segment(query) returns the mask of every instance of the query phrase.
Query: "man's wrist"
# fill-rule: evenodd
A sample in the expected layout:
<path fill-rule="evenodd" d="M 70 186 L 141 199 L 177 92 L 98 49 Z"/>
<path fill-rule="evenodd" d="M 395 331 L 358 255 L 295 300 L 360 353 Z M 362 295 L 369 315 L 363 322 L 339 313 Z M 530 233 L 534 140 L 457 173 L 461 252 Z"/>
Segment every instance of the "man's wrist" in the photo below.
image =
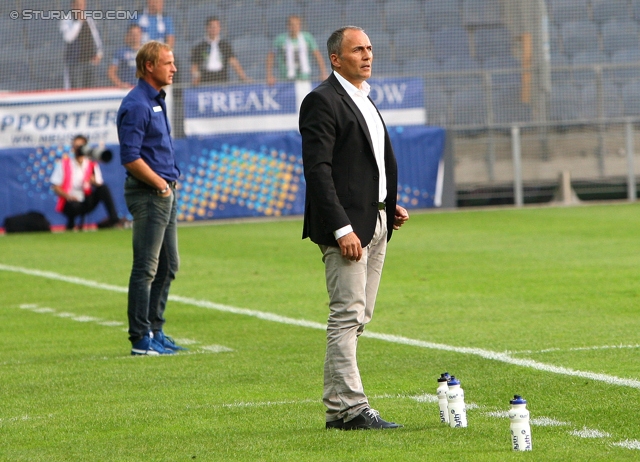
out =
<path fill-rule="evenodd" d="M 351 225 L 348 225 L 346 226 L 334 231 L 334 237 L 336 240 L 354 231 Z"/>
<path fill-rule="evenodd" d="M 169 183 L 166 183 L 166 185 L 164 189 L 162 190 L 157 190 L 156 193 L 158 195 L 163 195 L 169 191 L 170 187 Z"/>

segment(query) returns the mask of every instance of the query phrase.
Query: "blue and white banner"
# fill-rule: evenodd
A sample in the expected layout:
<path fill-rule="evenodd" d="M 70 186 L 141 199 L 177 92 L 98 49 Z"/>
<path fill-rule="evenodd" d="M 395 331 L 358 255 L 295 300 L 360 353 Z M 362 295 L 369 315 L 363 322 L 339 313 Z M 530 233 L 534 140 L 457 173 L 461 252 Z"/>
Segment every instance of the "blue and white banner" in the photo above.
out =
<path fill-rule="evenodd" d="M 178 219 L 182 222 L 238 217 L 299 215 L 304 212 L 305 182 L 303 172 L 300 135 L 296 130 L 282 133 L 233 134 L 180 139 L 174 142 L 176 159 L 182 173 L 178 186 Z M 0 224 L 7 217 L 33 210 L 42 212 L 54 226 L 63 227 L 66 220 L 61 214 L 55 212 L 56 197 L 51 188 L 49 179 L 56 161 L 71 151 L 68 144 L 48 147 L 0 149 Z M 440 161 L 444 150 L 445 132 L 443 128 L 419 126 L 391 127 L 389 133 L 398 163 L 398 203 L 408 208 L 424 208 L 438 206 Z M 128 215 L 123 193 L 125 170 L 119 163 L 119 145 L 106 145 L 115 152 L 113 162 L 101 165 L 104 178 L 111 190 L 118 213 L 122 216 Z M 95 223 L 106 217 L 106 212 L 101 205 L 87 217 L 86 223 Z"/>
<path fill-rule="evenodd" d="M 301 102 L 316 84 L 306 81 L 297 82 L 284 82 L 271 86 L 260 84 L 202 87 L 184 90 L 184 131 L 187 136 L 203 136 L 217 134 L 243 133 L 298 130 L 298 112 Z M 423 82 L 421 78 L 387 78 L 382 79 L 370 79 L 371 90 L 370 97 L 375 102 L 388 126 L 413 125 L 424 125 L 426 121 L 424 102 Z"/>
<path fill-rule="evenodd" d="M 92 143 L 117 143 L 116 115 L 122 99 L 127 93 L 127 89 L 102 89 L 23 93 L 0 93 L 0 148 L 41 146 L 68 142 L 75 135 L 82 134 L 88 137 Z"/>

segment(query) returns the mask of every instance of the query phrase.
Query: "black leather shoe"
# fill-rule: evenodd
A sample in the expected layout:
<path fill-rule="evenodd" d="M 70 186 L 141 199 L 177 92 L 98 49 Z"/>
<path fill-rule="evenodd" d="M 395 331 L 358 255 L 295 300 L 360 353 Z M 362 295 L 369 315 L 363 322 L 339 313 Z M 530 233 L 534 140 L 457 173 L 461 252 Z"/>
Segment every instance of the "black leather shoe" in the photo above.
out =
<path fill-rule="evenodd" d="M 326 429 L 343 429 L 344 425 L 344 423 L 343 419 L 337 419 L 339 420 L 330 421 L 326 422 Z"/>
<path fill-rule="evenodd" d="M 370 408 L 366 408 L 363 412 L 353 419 L 346 422 L 344 422 L 342 429 L 345 430 L 368 429 L 391 429 L 404 427 L 402 425 L 386 421 L 379 417 L 379 412 Z"/>

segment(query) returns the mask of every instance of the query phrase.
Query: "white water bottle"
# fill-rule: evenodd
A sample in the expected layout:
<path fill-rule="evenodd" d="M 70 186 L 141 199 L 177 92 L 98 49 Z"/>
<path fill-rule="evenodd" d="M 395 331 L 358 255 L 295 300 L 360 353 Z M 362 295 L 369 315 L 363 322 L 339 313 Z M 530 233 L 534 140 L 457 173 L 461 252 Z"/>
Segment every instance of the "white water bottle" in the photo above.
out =
<path fill-rule="evenodd" d="M 453 376 L 451 376 L 448 385 L 447 399 L 448 403 L 449 423 L 451 427 L 460 428 L 468 427 L 467 426 L 466 406 L 464 400 L 464 392 L 460 385 L 460 381 Z"/>
<path fill-rule="evenodd" d="M 518 395 L 514 395 L 514 399 L 510 401 L 511 407 L 509 411 L 510 426 L 513 450 L 516 451 L 528 451 L 532 450 L 532 445 L 531 432 L 529 420 L 530 414 L 526 407 L 526 400 Z"/>
<path fill-rule="evenodd" d="M 440 375 L 442 376 L 436 381 L 438 382 L 437 395 L 439 405 L 440 413 L 440 423 L 449 423 L 448 403 L 447 398 L 448 385 L 447 383 L 450 377 L 448 373 L 446 372 Z"/>

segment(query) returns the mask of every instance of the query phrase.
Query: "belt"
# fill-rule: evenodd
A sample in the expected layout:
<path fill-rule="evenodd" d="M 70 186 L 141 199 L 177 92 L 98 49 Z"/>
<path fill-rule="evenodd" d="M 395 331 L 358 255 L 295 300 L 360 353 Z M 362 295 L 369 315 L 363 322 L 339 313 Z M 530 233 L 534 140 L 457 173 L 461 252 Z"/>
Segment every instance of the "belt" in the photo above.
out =
<path fill-rule="evenodd" d="M 141 186 L 148 189 L 153 190 L 157 190 L 152 186 L 147 183 L 136 178 L 137 177 L 129 176 L 132 178 Z M 177 181 L 167 181 L 167 185 L 168 184 L 170 188 L 175 189 L 177 185 Z"/>
<path fill-rule="evenodd" d="M 384 202 L 378 202 L 378 210 L 384 210 L 386 207 L 386 203 Z"/>

